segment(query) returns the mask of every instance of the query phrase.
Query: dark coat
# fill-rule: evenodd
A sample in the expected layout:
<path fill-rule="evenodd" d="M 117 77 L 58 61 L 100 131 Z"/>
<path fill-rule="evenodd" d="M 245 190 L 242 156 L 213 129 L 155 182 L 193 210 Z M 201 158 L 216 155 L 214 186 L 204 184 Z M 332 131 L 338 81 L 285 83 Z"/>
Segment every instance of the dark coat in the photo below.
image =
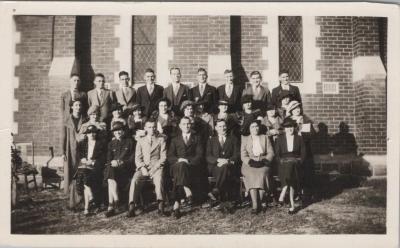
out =
<path fill-rule="evenodd" d="M 179 158 L 183 158 L 188 159 L 189 163 L 195 166 L 200 166 L 203 160 L 204 153 L 200 137 L 192 133 L 190 136 L 187 146 L 184 142 L 182 134 L 180 134 L 173 138 L 170 145 L 168 153 L 168 161 L 171 165 L 177 163 Z"/>
<path fill-rule="evenodd" d="M 71 113 L 71 109 L 70 105 L 72 101 L 72 98 L 71 91 L 69 90 L 61 94 L 61 111 L 63 119 L 63 122 L 65 122 L 68 117 Z M 86 92 L 78 91 L 74 98 L 78 98 L 81 100 L 82 106 L 82 113 L 86 114 L 86 112 L 88 108 L 88 100 Z"/>
<path fill-rule="evenodd" d="M 100 107 L 100 114 L 99 121 L 108 123 L 108 122 L 111 117 L 111 112 L 112 106 L 115 101 L 114 96 L 112 91 L 105 89 L 104 90 L 102 98 L 100 100 L 98 97 L 96 89 L 95 89 L 88 91 L 88 99 L 89 107 L 96 105 Z"/>
<path fill-rule="evenodd" d="M 217 92 L 216 88 L 212 86 L 207 83 L 204 89 L 203 96 L 200 95 L 200 89 L 198 84 L 196 87 L 192 88 L 192 92 L 193 100 L 197 102 L 202 101 L 204 102 L 204 111 L 211 114 L 216 112 L 217 100 Z"/>
<path fill-rule="evenodd" d="M 275 156 L 278 162 L 281 157 L 288 157 L 286 156 L 294 157 L 300 159 L 301 164 L 305 160 L 306 156 L 306 148 L 302 137 L 296 134 L 294 134 L 293 148 L 293 152 L 288 152 L 287 147 L 287 143 L 286 134 L 283 134 L 278 136 L 275 142 Z"/>
<path fill-rule="evenodd" d="M 282 89 L 281 85 L 280 85 L 276 87 L 272 90 L 271 102 L 277 107 L 280 107 L 281 105 L 280 99 L 281 95 L 286 91 Z M 302 101 L 299 89 L 297 86 L 289 85 L 289 92 L 293 97 L 294 98 L 290 100 L 295 100 L 301 103 Z"/>
<path fill-rule="evenodd" d="M 146 85 L 139 87 L 137 91 L 137 100 L 136 98 L 137 103 L 143 107 L 144 109 L 143 113 L 146 117 L 150 117 L 150 116 L 153 112 L 154 111 L 158 109 L 157 105 L 159 98 L 160 100 L 163 96 L 164 89 L 162 86 L 155 84 L 154 87 L 152 94 L 150 95 L 147 89 Z"/>
<path fill-rule="evenodd" d="M 176 97 L 173 92 L 173 86 L 171 85 L 164 89 L 163 96 L 167 98 L 171 103 L 171 110 L 175 112 L 176 114 L 181 115 L 180 107 L 183 101 L 188 100 L 192 100 L 192 98 L 191 91 L 189 87 L 183 84 L 181 84 L 177 94 Z"/>
<path fill-rule="evenodd" d="M 107 156 L 107 144 L 102 140 L 97 138 L 92 155 L 90 159 L 94 161 L 94 170 L 99 171 L 103 171 L 106 162 Z M 78 143 L 78 151 L 79 161 L 83 158 L 87 158 L 88 150 L 88 141 L 89 140 L 85 139 L 84 140 Z"/>
<path fill-rule="evenodd" d="M 206 159 L 208 164 L 211 165 L 216 165 L 217 163 L 217 159 L 220 158 L 224 158 L 232 161 L 235 163 L 237 163 L 240 157 L 240 151 L 239 142 L 238 140 L 235 136 L 231 135 L 227 135 L 226 138 L 225 142 L 223 146 L 220 144 L 218 135 L 215 135 L 209 139 L 207 143 L 206 154 Z"/>
<path fill-rule="evenodd" d="M 240 86 L 234 85 L 233 88 L 231 97 L 229 97 L 226 95 L 225 88 L 225 84 L 220 86 L 217 89 L 217 100 L 223 100 L 227 101 L 229 105 L 228 108 L 228 113 L 232 113 L 237 112 L 241 110 L 241 102 L 242 90 Z"/>
<path fill-rule="evenodd" d="M 259 86 L 260 88 L 260 90 L 258 94 L 255 94 L 251 85 L 245 89 L 243 90 L 242 95 L 252 95 L 253 97 L 252 109 L 257 109 L 261 110 L 263 116 L 265 113 L 267 105 L 271 103 L 271 94 L 268 88 L 261 85 Z"/>

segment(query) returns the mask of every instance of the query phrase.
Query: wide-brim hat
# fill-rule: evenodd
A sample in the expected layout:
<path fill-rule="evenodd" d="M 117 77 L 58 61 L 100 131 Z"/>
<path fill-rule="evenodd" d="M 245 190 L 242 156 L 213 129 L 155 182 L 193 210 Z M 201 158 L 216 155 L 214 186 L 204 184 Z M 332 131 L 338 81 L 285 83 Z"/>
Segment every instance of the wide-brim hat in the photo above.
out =
<path fill-rule="evenodd" d="M 100 114 L 100 110 L 99 106 L 95 105 L 92 105 L 88 110 L 87 112 L 88 116 L 89 116 L 94 113 L 98 115 Z"/>
<path fill-rule="evenodd" d="M 157 105 L 155 106 L 159 106 L 159 103 L 162 102 L 166 102 L 167 103 L 167 107 L 170 107 L 171 106 L 171 102 L 168 98 L 164 97 L 162 98 L 157 101 Z"/>
<path fill-rule="evenodd" d="M 228 101 L 223 100 L 219 100 L 218 103 L 218 105 L 224 105 L 228 106 L 229 105 Z"/>
<path fill-rule="evenodd" d="M 295 121 L 289 117 L 287 118 L 285 118 L 282 124 L 282 127 L 286 128 L 289 127 L 296 127 L 297 125 L 296 121 Z"/>
<path fill-rule="evenodd" d="M 268 104 L 266 108 L 266 111 L 275 110 L 276 110 L 276 106 L 272 104 Z"/>
<path fill-rule="evenodd" d="M 87 128 L 84 132 L 84 134 L 93 133 L 97 133 L 99 131 L 95 125 L 91 125 L 87 127 Z"/>
<path fill-rule="evenodd" d="M 252 95 L 246 95 L 242 96 L 241 101 L 242 106 L 243 104 L 248 103 L 253 101 L 253 99 Z"/>
<path fill-rule="evenodd" d="M 113 111 L 111 112 L 118 110 L 122 111 L 123 109 L 123 105 L 122 105 L 119 103 L 114 103 L 112 106 L 111 110 Z"/>
<path fill-rule="evenodd" d="M 180 109 L 181 111 L 185 111 L 184 110 L 186 107 L 192 105 L 190 106 L 194 106 L 195 104 L 194 102 L 189 100 L 186 100 L 182 102 Z"/>
<path fill-rule="evenodd" d="M 291 92 L 287 91 L 283 91 L 279 96 L 279 101 L 280 101 L 285 98 L 287 97 L 291 99 L 293 98 L 293 94 Z"/>
<path fill-rule="evenodd" d="M 287 107 L 287 112 L 289 113 L 296 108 L 301 105 L 301 103 L 295 100 L 294 100 L 290 102 L 289 103 Z"/>
<path fill-rule="evenodd" d="M 120 122 L 121 121 L 117 121 L 113 123 L 111 130 L 111 132 L 117 131 L 119 130 L 123 130 L 125 127 L 124 123 Z"/>

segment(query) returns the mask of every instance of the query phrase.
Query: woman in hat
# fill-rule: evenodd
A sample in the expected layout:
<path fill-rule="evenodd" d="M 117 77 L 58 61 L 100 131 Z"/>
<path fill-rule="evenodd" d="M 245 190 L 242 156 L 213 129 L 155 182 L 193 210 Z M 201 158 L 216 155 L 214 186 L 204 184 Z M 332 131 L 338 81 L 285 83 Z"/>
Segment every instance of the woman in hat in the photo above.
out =
<path fill-rule="evenodd" d="M 242 96 L 241 101 L 243 110 L 244 111 L 236 113 L 235 119 L 240 126 L 240 132 L 236 134 L 240 137 L 240 135 L 244 136 L 248 136 L 249 134 L 249 129 L 250 123 L 254 120 L 258 118 L 262 119 L 261 115 L 261 111 L 257 109 L 258 110 L 253 110 L 252 105 L 252 103 L 253 99 L 251 95 L 246 95 Z"/>
<path fill-rule="evenodd" d="M 125 110 L 124 115 L 125 116 L 127 116 L 127 122 L 130 133 L 131 136 L 135 138 L 135 140 L 136 140 L 141 137 L 145 136 L 144 127 L 147 118 L 143 115 L 143 108 L 142 106 L 138 104 L 134 104 L 130 109 Z"/>
<path fill-rule="evenodd" d="M 228 113 L 229 104 L 227 101 L 223 100 L 219 100 L 218 103 L 218 113 L 214 115 L 214 120 L 225 120 L 227 128 L 227 132 L 231 134 L 234 134 L 235 129 L 238 129 L 239 127 L 238 123 L 237 123 L 235 118 L 235 114 L 232 114 Z"/>
<path fill-rule="evenodd" d="M 62 150 L 62 157 L 65 162 L 64 165 L 64 192 L 69 195 L 69 200 L 68 209 L 74 210 L 77 205 L 81 200 L 81 197 L 77 194 L 76 187 L 76 181 L 72 179 L 77 169 L 79 163 L 77 151 L 78 140 L 79 138 L 79 133 L 82 127 L 82 124 L 88 120 L 81 112 L 82 106 L 80 99 L 76 99 L 73 101 L 71 101 L 70 106 L 72 112 L 65 120 L 61 134 Z"/>
<path fill-rule="evenodd" d="M 284 91 L 280 94 L 279 99 L 279 104 L 276 106 L 277 108 L 278 115 L 283 119 L 287 117 L 287 113 L 288 105 L 293 97 L 291 93 L 287 91 Z"/>
<path fill-rule="evenodd" d="M 200 118 L 202 121 L 204 130 L 202 130 L 202 133 L 208 137 L 210 137 L 213 135 L 214 131 L 214 120 L 213 116 L 205 111 L 204 112 L 205 101 L 198 101 L 196 104 L 196 109 L 195 118 Z"/>
<path fill-rule="evenodd" d="M 278 162 L 278 172 L 281 184 L 282 190 L 279 199 L 279 203 L 282 207 L 284 204 L 284 200 L 286 192 L 289 187 L 289 193 L 290 203 L 289 214 L 294 214 L 295 212 L 294 199 L 295 189 L 299 189 L 299 171 L 306 157 L 306 149 L 302 137 L 298 135 L 295 129 L 297 125 L 295 121 L 290 118 L 286 118 L 282 125 L 285 129 L 285 134 L 280 135 L 276 140 L 275 145 L 275 155 Z"/>
<path fill-rule="evenodd" d="M 84 140 L 86 136 L 85 131 L 86 131 L 88 127 L 92 125 L 96 127 L 98 131 L 97 135 L 97 139 L 106 139 L 107 137 L 107 127 L 106 123 L 102 122 L 99 122 L 98 119 L 100 115 L 100 108 L 96 105 L 94 105 L 89 108 L 88 113 L 89 120 L 83 124 L 82 125 L 79 135 L 79 141 L 80 141 Z"/>
<path fill-rule="evenodd" d="M 107 150 L 107 161 L 104 173 L 104 178 L 107 182 L 108 188 L 108 199 L 109 203 L 107 212 L 105 217 L 109 217 L 119 212 L 119 204 L 120 194 L 125 192 L 127 194 L 129 183 L 134 171 L 134 148 L 133 141 L 130 137 L 126 137 L 125 132 L 126 128 L 123 123 L 118 121 L 113 124 L 111 131 L 113 134 L 114 138 L 109 142 Z"/>
<path fill-rule="evenodd" d="M 104 197 L 102 188 L 103 174 L 106 158 L 106 145 L 105 141 L 97 138 L 100 130 L 94 125 L 89 125 L 84 132 L 86 138 L 78 143 L 78 151 L 80 164 L 76 173 L 75 177 L 77 184 L 77 191 L 79 195 L 83 196 L 84 202 L 84 215 L 89 216 L 89 206 L 93 204 L 98 207 L 103 203 Z"/>
<path fill-rule="evenodd" d="M 241 149 L 241 154 L 242 166 L 241 171 L 244 179 L 243 180 L 245 185 L 246 191 L 250 192 L 250 194 L 252 201 L 252 214 L 258 214 L 262 206 L 263 208 L 267 207 L 264 201 L 265 191 L 270 189 L 270 184 L 269 180 L 270 176 L 270 168 L 274 153 L 272 145 L 268 136 L 259 133 L 261 121 L 255 119 L 250 122 L 249 127 L 250 131 L 248 136 L 242 136 Z"/>
<path fill-rule="evenodd" d="M 171 103 L 168 98 L 161 98 L 156 105 L 158 109 L 153 112 L 151 116 L 151 119 L 157 120 L 157 129 L 159 133 L 166 136 L 167 140 L 167 145 L 168 145 L 171 138 L 175 136 L 177 127 L 177 123 L 178 121 L 174 112 L 170 109 L 171 105 Z"/>
<path fill-rule="evenodd" d="M 306 159 L 302 168 L 300 172 L 300 181 L 301 191 L 303 198 L 303 204 L 308 204 L 311 197 L 314 186 L 314 164 L 312 151 L 311 144 L 313 138 L 316 133 L 311 120 L 307 116 L 302 113 L 301 104 L 297 101 L 291 101 L 288 105 L 288 114 L 292 120 L 294 120 L 298 126 L 298 134 L 302 136 L 305 144 L 306 150 Z"/>
<path fill-rule="evenodd" d="M 123 117 L 123 111 L 124 105 L 121 105 L 121 104 L 117 102 L 113 104 L 112 109 L 112 119 L 110 124 L 111 128 L 115 122 L 118 121 L 124 123 L 124 125 L 126 125 L 126 121 Z"/>
<path fill-rule="evenodd" d="M 266 135 L 271 138 L 271 139 L 272 144 L 277 137 L 277 136 L 283 132 L 281 125 L 282 125 L 283 121 L 282 119 L 277 113 L 275 106 L 271 104 L 267 106 L 266 111 L 266 115 L 263 119 L 262 123 L 266 128 Z"/>

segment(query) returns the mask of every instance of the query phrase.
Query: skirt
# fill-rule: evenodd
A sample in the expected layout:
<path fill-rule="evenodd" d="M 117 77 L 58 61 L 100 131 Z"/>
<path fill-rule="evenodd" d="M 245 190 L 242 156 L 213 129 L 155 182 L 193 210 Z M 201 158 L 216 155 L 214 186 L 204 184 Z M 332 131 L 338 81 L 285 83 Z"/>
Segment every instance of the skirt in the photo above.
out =
<path fill-rule="evenodd" d="M 262 189 L 264 190 L 269 189 L 270 185 L 269 186 L 269 181 L 270 167 L 253 168 L 246 164 L 243 164 L 241 170 L 243 177 L 244 184 L 247 191 L 250 189 Z"/>
<path fill-rule="evenodd" d="M 297 187 L 299 183 L 299 173 L 298 175 L 299 167 L 299 163 L 297 159 L 295 158 L 281 158 L 279 164 L 278 173 L 281 184 L 282 187 L 287 186 Z"/>

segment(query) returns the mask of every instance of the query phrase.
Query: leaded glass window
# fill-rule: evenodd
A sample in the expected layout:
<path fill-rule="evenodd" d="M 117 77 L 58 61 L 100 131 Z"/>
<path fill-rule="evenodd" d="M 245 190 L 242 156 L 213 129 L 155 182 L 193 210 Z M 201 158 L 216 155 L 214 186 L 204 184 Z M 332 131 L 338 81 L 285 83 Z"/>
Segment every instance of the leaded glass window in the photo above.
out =
<path fill-rule="evenodd" d="M 156 16 L 133 16 L 133 23 L 133 63 L 132 62 L 133 69 L 133 79 L 135 83 L 143 83 L 144 81 L 143 76 L 144 72 L 147 68 L 151 68 L 156 72 L 156 34 L 157 20 Z"/>
<path fill-rule="evenodd" d="M 289 72 L 289 78 L 290 82 L 297 83 L 303 82 L 303 48 L 302 25 L 302 18 L 299 16 L 279 16 L 279 67 L 280 71 L 284 70 Z"/>

